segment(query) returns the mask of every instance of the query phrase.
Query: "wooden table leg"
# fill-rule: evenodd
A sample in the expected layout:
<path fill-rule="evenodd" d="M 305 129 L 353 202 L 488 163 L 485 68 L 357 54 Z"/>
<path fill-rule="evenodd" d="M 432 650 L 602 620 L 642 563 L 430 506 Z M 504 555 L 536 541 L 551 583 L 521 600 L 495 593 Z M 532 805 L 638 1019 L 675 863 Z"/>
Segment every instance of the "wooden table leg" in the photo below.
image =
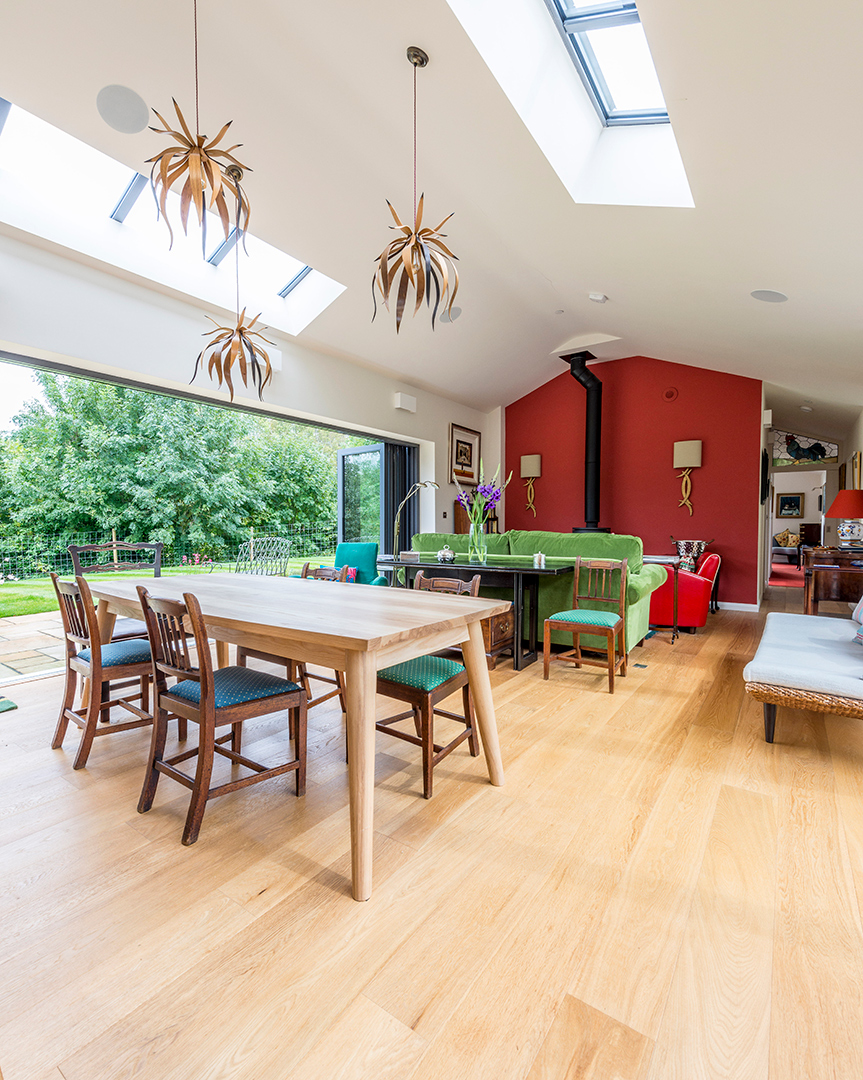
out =
<path fill-rule="evenodd" d="M 376 668 L 374 653 L 350 651 L 348 655 L 346 675 L 348 762 L 352 858 L 352 892 L 355 900 L 364 901 L 370 898 L 372 885 L 375 736 L 375 714 Z M 482 655 L 482 666 L 488 680 L 484 651 Z"/>
<path fill-rule="evenodd" d="M 96 610 L 100 641 L 105 644 L 111 641 L 117 617 L 115 612 L 111 610 L 105 601 L 101 600 L 97 604 Z M 88 678 L 83 680 L 81 702 L 81 707 L 85 708 L 89 705 L 91 686 L 91 680 Z"/>
<path fill-rule="evenodd" d="M 230 647 L 228 642 L 216 640 L 216 653 L 217 667 L 220 668 L 228 667 L 230 664 Z"/>
<path fill-rule="evenodd" d="M 502 786 L 504 782 L 503 768 L 490 681 L 482 636 L 481 624 L 478 620 L 469 625 L 469 640 L 461 645 L 463 656 L 468 673 L 472 697 L 482 744 L 491 783 L 496 786 Z"/>

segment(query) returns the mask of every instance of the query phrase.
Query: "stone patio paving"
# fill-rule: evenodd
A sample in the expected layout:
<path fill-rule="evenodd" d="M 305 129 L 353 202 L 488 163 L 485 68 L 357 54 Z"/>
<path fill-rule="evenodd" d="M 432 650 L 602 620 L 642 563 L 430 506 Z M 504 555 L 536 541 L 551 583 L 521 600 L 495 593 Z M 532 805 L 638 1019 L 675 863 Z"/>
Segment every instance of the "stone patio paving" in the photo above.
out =
<path fill-rule="evenodd" d="M 58 611 L 37 614 L 0 618 L 0 686 L 29 677 L 61 671 L 63 667 L 64 645 L 61 619 Z"/>

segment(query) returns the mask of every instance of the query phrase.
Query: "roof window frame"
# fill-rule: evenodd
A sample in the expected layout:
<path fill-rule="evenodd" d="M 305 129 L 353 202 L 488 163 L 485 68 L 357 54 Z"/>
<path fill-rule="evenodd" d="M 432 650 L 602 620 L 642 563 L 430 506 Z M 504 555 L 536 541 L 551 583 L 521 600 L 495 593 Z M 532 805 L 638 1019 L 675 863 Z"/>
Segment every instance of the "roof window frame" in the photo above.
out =
<path fill-rule="evenodd" d="M 623 110 L 613 108 L 613 99 L 600 65 L 586 35 L 590 31 L 641 23 L 635 0 L 611 0 L 597 3 L 571 14 L 567 14 L 568 6 L 565 0 L 544 0 L 550 12 L 585 88 L 604 126 L 633 126 L 671 123 L 666 109 Z"/>

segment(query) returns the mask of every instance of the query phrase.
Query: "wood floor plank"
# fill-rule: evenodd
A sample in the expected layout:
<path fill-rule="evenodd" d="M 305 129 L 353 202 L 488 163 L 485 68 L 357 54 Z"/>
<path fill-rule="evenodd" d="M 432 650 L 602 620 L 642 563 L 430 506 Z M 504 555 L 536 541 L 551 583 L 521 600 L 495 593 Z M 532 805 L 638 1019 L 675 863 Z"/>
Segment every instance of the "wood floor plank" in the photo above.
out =
<path fill-rule="evenodd" d="M 187 904 L 181 913 L 165 920 L 116 951 L 106 950 L 98 958 L 87 953 L 88 963 L 71 981 L 53 986 L 47 995 L 25 985 L 25 996 L 35 1002 L 8 1021 L 9 1011 L 4 1009 L 4 1020 L 0 1026 L 0 1046 L 7 1046 L 5 1061 L 10 1077 L 25 1074 L 71 1055 L 131 1013 L 138 999 L 152 997 L 182 972 L 191 970 L 219 946 L 220 942 L 251 923 L 252 916 L 227 898 L 215 893 Z M 172 957 L 171 966 L 150 964 L 148 957 L 156 953 Z M 67 1007 L 58 1010 L 58 1000 L 61 996 Z M 83 943 L 76 943 L 79 954 Z"/>
<path fill-rule="evenodd" d="M 594 945 L 569 990 L 573 995 L 648 1037 L 655 1038 L 674 968 L 722 780 L 718 759 L 731 740 L 727 734 L 710 728 L 691 727 L 687 741 L 651 811 L 651 815 L 599 925 Z"/>
<path fill-rule="evenodd" d="M 525 1080 L 640 1080 L 645 1076 L 653 1045 L 650 1040 L 567 994 Z"/>
<path fill-rule="evenodd" d="M 335 1021 L 325 1042 L 314 1047 L 291 1071 L 291 1080 L 362 1080 L 407 1080 L 424 1049 L 424 1039 L 365 997 L 360 994 Z"/>
<path fill-rule="evenodd" d="M 651 1063 L 649 1080 L 768 1080 L 773 931 L 773 904 L 776 891 L 776 859 L 777 829 L 773 798 L 725 786 L 720 793 L 703 863 Z"/>
<path fill-rule="evenodd" d="M 521 1077 L 527 1073 L 544 1040 L 603 911 L 620 878 L 643 819 L 639 807 L 622 804 L 616 807 L 606 804 L 599 808 L 607 825 L 601 844 L 597 844 L 591 807 L 584 805 L 571 843 L 556 862 L 518 920 L 508 921 L 500 947 L 493 952 L 439 1034 L 432 1040 L 412 1080 L 431 1080 L 442 1076 Z"/>
<path fill-rule="evenodd" d="M 800 782 L 779 795 L 778 886 L 775 935 L 770 1051 L 770 1076 L 799 1080 L 819 1076 L 856 1080 L 863 1076 L 863 1037 L 859 1020 L 863 1012 L 863 980 L 861 976 L 863 933 L 851 867 L 835 797 Z"/>

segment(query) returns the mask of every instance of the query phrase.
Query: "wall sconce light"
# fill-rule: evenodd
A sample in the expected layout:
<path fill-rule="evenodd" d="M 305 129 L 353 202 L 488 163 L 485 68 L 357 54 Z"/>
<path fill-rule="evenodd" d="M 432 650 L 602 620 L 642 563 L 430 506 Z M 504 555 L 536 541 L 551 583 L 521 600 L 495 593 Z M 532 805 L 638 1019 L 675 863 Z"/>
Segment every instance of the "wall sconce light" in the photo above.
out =
<path fill-rule="evenodd" d="M 541 454 L 521 456 L 520 476 L 525 480 L 527 503 L 526 509 L 531 511 L 536 517 L 536 509 L 534 503 L 535 494 L 534 487 L 534 481 L 541 476 Z"/>
<path fill-rule="evenodd" d="M 692 468 L 700 467 L 702 463 L 702 440 L 697 440 L 675 442 L 673 449 L 673 468 L 684 470 L 678 475 L 682 480 L 681 494 L 682 498 L 678 505 L 687 507 L 691 516 L 693 512 L 693 508 L 690 498 L 692 487 L 690 473 Z"/>

